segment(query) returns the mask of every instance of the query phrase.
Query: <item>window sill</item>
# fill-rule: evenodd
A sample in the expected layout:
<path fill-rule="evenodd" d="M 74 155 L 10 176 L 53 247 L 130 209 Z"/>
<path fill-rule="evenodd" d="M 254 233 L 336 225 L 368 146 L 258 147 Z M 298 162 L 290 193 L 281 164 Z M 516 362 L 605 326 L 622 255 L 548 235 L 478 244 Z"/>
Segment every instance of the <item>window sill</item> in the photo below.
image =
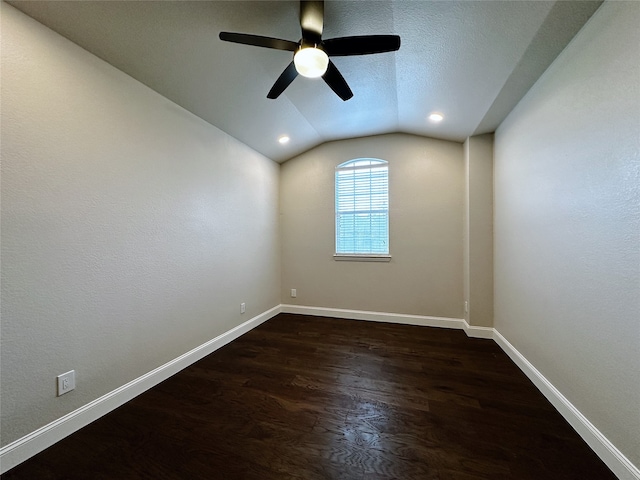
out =
<path fill-rule="evenodd" d="M 363 254 L 334 254 L 334 261 L 349 261 L 372 262 L 390 262 L 391 258 L 391 255 L 385 255 Z"/>

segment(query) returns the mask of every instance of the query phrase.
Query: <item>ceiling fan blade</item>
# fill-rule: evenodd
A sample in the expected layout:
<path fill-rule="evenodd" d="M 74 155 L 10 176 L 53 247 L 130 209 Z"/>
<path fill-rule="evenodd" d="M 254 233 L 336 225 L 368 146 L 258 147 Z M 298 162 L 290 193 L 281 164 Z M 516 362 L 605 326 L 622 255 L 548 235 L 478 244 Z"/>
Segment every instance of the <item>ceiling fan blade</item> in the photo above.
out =
<path fill-rule="evenodd" d="M 300 21 L 303 39 L 309 42 L 316 43 L 320 43 L 323 30 L 324 4 L 324 1 L 308 1 L 302 0 L 300 3 Z"/>
<path fill-rule="evenodd" d="M 266 98 L 273 99 L 277 98 L 291 83 L 297 77 L 298 73 L 293 62 L 293 60 L 279 77 L 274 84 Z"/>
<path fill-rule="evenodd" d="M 323 42 L 323 48 L 329 56 L 338 56 L 363 55 L 395 51 L 399 49 L 401 41 L 399 36 L 395 35 L 369 35 L 365 36 L 357 36 L 343 37 L 328 39 Z"/>
<path fill-rule="evenodd" d="M 299 44 L 296 42 L 257 35 L 237 33 L 227 32 L 220 32 L 219 36 L 220 40 L 236 43 L 274 49 L 290 51 L 294 51 L 298 48 Z"/>
<path fill-rule="evenodd" d="M 333 63 L 330 61 L 326 72 L 322 77 L 329 87 L 344 101 L 348 100 L 353 96 L 352 92 L 344 78 Z"/>

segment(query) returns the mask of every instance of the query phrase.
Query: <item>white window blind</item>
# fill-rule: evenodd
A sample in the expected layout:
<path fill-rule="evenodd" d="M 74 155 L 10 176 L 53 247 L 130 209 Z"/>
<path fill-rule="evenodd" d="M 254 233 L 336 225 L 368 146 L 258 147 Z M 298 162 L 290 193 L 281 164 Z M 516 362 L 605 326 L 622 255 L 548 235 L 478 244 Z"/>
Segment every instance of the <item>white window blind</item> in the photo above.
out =
<path fill-rule="evenodd" d="M 388 164 L 385 160 L 373 159 L 355 159 L 341 164 L 336 169 L 335 179 L 336 231 L 336 254 L 373 255 L 389 254 L 388 199 Z"/>

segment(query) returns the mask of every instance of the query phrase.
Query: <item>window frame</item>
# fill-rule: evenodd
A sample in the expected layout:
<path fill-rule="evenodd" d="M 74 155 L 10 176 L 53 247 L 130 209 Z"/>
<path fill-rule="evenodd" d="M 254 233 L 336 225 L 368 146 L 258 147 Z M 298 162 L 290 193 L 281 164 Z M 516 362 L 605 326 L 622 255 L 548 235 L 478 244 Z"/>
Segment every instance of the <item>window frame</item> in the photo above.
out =
<path fill-rule="evenodd" d="M 334 248 L 335 246 L 334 260 L 342 261 L 388 262 L 391 260 L 389 218 L 389 162 L 378 158 L 363 157 L 349 160 L 340 164 L 335 167 L 334 187 Z M 384 209 L 386 223 L 385 227 L 386 235 L 385 241 L 387 248 L 385 253 L 377 252 L 352 253 L 344 252 L 338 252 L 339 240 L 339 184 L 338 180 L 340 171 L 370 170 L 377 167 L 384 167 L 386 171 L 385 180 L 386 185 L 384 202 L 386 203 L 386 209 Z M 370 209 L 362 212 L 369 214 L 374 210 Z M 369 205 L 371 205 L 371 200 L 369 197 Z"/>

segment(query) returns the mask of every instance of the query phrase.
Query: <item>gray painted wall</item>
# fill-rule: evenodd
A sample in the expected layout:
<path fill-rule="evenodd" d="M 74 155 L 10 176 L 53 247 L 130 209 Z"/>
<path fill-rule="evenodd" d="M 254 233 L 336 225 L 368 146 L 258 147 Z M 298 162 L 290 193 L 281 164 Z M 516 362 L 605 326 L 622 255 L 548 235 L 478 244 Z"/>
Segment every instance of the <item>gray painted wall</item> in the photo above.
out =
<path fill-rule="evenodd" d="M 393 134 L 327 143 L 281 165 L 282 279 L 282 303 L 311 306 L 458 318 L 463 318 L 463 296 L 462 239 L 464 184 L 462 144 L 403 134 Z M 342 162 L 359 157 L 379 158 L 389 162 L 390 216 L 390 263 L 381 263 L 335 261 L 335 221 L 334 198 L 335 167 Z M 291 288 L 297 289 L 297 298 L 290 298 Z"/>
<path fill-rule="evenodd" d="M 640 4 L 636 2 L 605 2 L 499 128 L 495 137 L 495 327 L 607 437 L 636 465 L 640 465 L 640 218 Z"/>
<path fill-rule="evenodd" d="M 2 162 L 1 195 L 2 315 L 1 362 L 2 446 L 150 371 L 280 303 L 280 272 L 278 217 L 278 184 L 279 166 L 2 2 Z M 72 369 L 77 371 L 77 389 L 57 399 L 55 376 Z M 247 314 L 240 315 L 240 302 L 247 302 Z"/>
<path fill-rule="evenodd" d="M 467 138 L 464 144 L 465 187 L 464 230 L 464 297 L 467 301 L 465 319 L 471 325 L 476 326 L 493 327 L 493 186 L 493 134 L 486 134 Z"/>

